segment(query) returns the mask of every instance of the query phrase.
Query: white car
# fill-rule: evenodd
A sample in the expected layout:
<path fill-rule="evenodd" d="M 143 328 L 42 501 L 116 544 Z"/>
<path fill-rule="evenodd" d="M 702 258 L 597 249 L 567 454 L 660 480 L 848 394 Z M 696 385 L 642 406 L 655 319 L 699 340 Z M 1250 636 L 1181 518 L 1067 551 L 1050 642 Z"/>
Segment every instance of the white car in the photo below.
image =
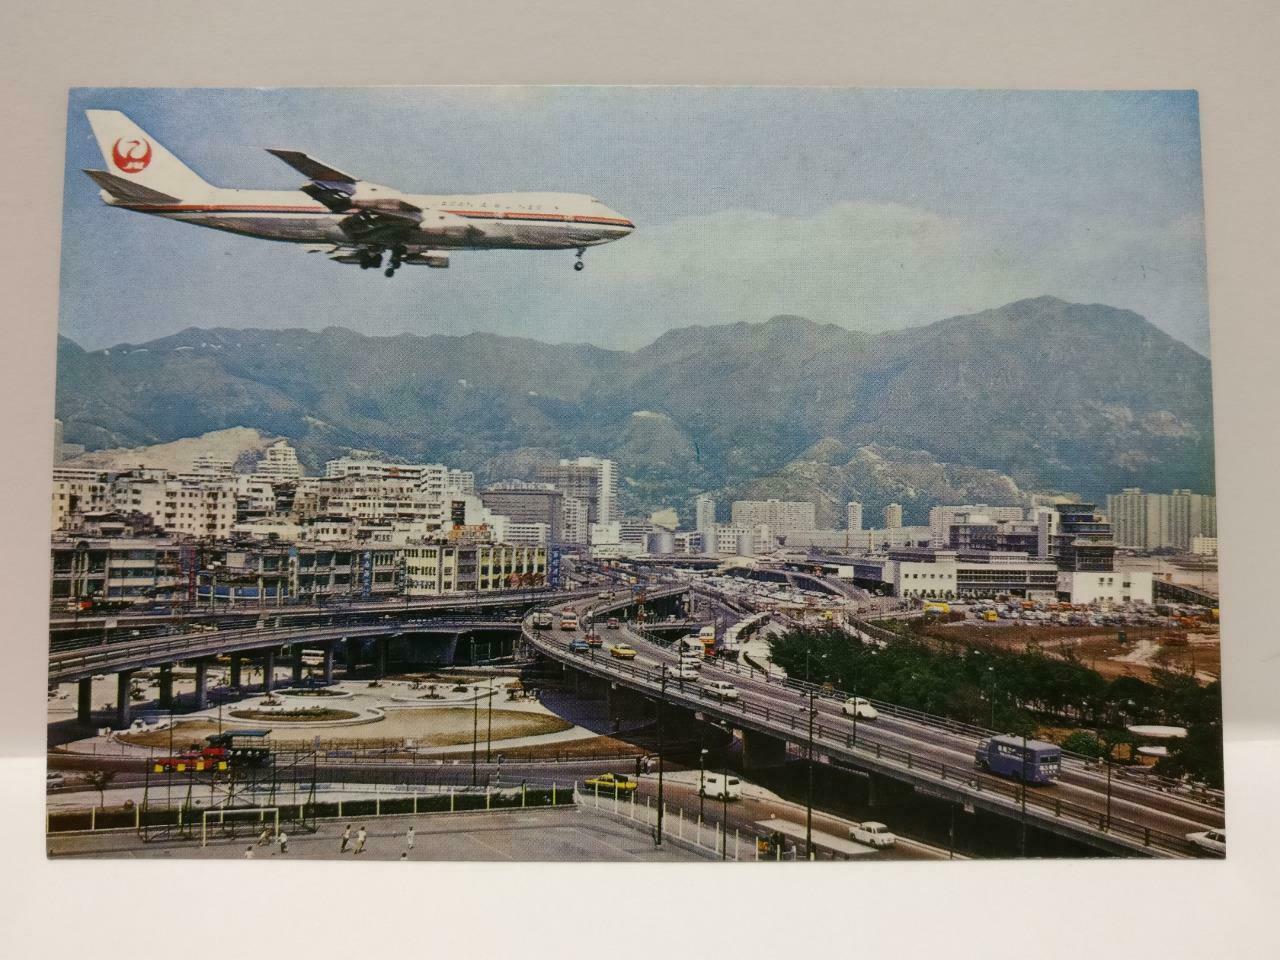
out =
<path fill-rule="evenodd" d="M 858 843 L 878 848 L 893 847 L 896 842 L 896 837 L 882 822 L 868 821 L 860 824 L 856 824 L 850 828 L 849 838 Z"/>
<path fill-rule="evenodd" d="M 845 701 L 842 707 L 842 712 L 848 716 L 854 716 L 859 719 L 874 720 L 878 718 L 878 711 L 865 698 L 857 697 L 851 697 Z"/>
<path fill-rule="evenodd" d="M 1225 855 L 1226 849 L 1226 838 L 1225 829 L 1194 832 L 1186 834 L 1186 839 L 1205 850 L 1220 855 Z"/>
<path fill-rule="evenodd" d="M 731 700 L 735 700 L 739 698 L 739 692 L 737 688 L 727 681 L 715 680 L 704 680 L 701 684 L 702 688 L 710 695 L 720 699 Z"/>

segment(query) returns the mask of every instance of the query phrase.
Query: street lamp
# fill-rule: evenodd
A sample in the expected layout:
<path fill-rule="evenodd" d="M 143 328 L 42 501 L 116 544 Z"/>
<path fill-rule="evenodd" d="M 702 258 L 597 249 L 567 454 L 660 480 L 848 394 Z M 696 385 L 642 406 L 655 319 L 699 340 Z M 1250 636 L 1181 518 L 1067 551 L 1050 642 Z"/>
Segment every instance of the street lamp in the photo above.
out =
<path fill-rule="evenodd" d="M 493 678 L 490 674 L 489 681 L 487 719 L 486 758 L 486 763 L 490 762 L 491 756 L 492 722 L 493 684 Z"/>
<path fill-rule="evenodd" d="M 808 719 L 807 760 L 808 768 L 806 802 L 806 855 L 809 860 L 814 859 L 814 851 L 812 837 L 812 828 L 814 769 L 813 765 L 814 741 L 814 723 L 816 715 L 816 690 L 811 686 L 809 693 Z M 803 705 L 799 710 L 804 711 Z"/>
<path fill-rule="evenodd" d="M 705 747 L 700 750 L 699 761 L 700 765 L 699 790 L 699 822 L 705 821 L 704 799 L 705 801 L 705 761 L 709 751 Z"/>
<path fill-rule="evenodd" d="M 722 861 L 727 860 L 727 842 L 728 808 L 729 751 L 732 738 L 732 731 L 725 731 L 729 734 L 724 745 L 722 780 L 722 815 L 721 828 L 722 838 L 721 847 Z"/>
<path fill-rule="evenodd" d="M 665 704 L 665 692 L 667 677 L 665 670 L 660 673 L 660 697 L 657 710 L 658 744 L 658 781 L 657 804 L 657 817 L 655 839 L 655 845 L 660 847 L 662 842 L 664 811 L 664 762 L 663 715 Z"/>
<path fill-rule="evenodd" d="M 477 785 L 478 737 L 478 693 L 473 700 L 473 733 L 472 756 L 472 774 L 471 783 L 473 787 Z M 470 640 L 472 657 L 471 657 L 473 666 L 475 662 L 475 641 L 473 636 Z"/>
<path fill-rule="evenodd" d="M 991 681 L 991 691 L 990 695 L 991 701 L 991 711 L 990 730 L 995 731 L 995 714 L 996 684 L 997 682 L 994 670 L 994 666 L 988 666 L 988 671 Z"/>

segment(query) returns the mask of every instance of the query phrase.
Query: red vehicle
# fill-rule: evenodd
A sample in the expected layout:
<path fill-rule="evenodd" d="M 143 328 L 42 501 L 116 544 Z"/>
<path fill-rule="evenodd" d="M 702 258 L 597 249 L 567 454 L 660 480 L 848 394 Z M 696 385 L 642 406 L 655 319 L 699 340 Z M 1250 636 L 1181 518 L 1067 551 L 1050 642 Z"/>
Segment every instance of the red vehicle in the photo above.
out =
<path fill-rule="evenodd" d="M 593 630 L 585 635 L 585 640 L 589 647 L 602 647 L 602 638 L 598 633 Z"/>
<path fill-rule="evenodd" d="M 171 770 L 182 772 L 193 770 L 199 772 L 213 770 L 223 771 L 227 769 L 229 759 L 226 748 L 221 746 L 207 746 L 198 750 L 193 749 L 174 756 L 155 758 L 153 762 L 153 772 L 159 773 Z"/>

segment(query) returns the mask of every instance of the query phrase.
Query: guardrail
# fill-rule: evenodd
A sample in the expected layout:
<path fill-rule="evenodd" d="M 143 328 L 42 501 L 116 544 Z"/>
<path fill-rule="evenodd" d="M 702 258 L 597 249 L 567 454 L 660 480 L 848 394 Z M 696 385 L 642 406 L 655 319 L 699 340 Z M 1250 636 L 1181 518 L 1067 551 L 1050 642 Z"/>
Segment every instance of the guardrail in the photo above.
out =
<path fill-rule="evenodd" d="M 858 741 L 856 736 L 820 723 L 813 724 L 814 750 L 844 755 L 856 762 L 872 762 L 921 779 L 929 778 L 947 786 L 963 797 L 988 803 L 996 800 L 1003 809 L 1016 811 L 1024 805 L 1041 820 L 1068 822 L 1091 834 L 1110 839 L 1118 838 L 1131 848 L 1178 855 L 1198 855 L 1198 848 L 1183 837 L 1157 830 L 1085 806 L 1027 790 L 1026 785 L 939 761 L 931 757 L 876 742 Z M 664 681 L 663 673 L 624 660 L 597 658 L 594 649 L 585 654 L 574 654 L 527 630 L 525 636 L 538 648 L 608 677 L 617 674 L 668 702 L 716 712 L 738 720 L 747 719 L 764 732 L 776 734 L 789 741 L 808 740 L 808 719 L 800 720 L 797 710 L 756 706 L 745 699 L 724 700 L 694 683 Z"/>

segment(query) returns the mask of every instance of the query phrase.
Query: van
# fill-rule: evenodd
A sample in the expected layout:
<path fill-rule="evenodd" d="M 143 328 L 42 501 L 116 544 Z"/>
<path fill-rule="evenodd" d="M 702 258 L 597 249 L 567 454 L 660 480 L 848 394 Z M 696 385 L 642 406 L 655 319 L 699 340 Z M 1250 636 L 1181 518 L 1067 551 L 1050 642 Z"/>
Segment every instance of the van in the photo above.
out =
<path fill-rule="evenodd" d="M 742 795 L 740 778 L 732 774 L 704 771 L 701 776 L 699 794 L 707 798 L 722 800 L 729 800 L 740 799 Z"/>
<path fill-rule="evenodd" d="M 718 680 L 703 680 L 701 683 L 702 688 L 709 695 L 724 700 L 736 700 L 739 696 L 739 691 L 734 685 L 726 681 Z"/>

